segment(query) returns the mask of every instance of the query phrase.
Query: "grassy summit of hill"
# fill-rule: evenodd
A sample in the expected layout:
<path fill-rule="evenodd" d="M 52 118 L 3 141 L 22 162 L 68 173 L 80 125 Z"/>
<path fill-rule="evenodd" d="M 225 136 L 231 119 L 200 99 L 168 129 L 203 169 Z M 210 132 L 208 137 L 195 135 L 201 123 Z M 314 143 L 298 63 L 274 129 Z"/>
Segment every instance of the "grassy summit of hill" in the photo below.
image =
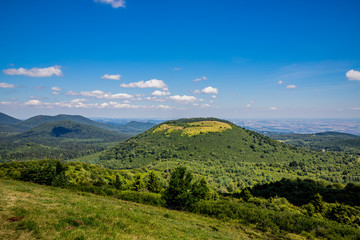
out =
<path fill-rule="evenodd" d="M 232 127 L 228 123 L 217 121 L 200 121 L 196 122 L 191 122 L 183 125 L 183 126 L 168 124 L 163 124 L 159 126 L 153 130 L 153 133 L 159 132 L 163 132 L 167 135 L 171 134 L 174 131 L 179 131 L 181 135 L 182 136 L 186 135 L 191 137 L 192 136 L 196 135 L 209 133 L 222 132 L 228 129 L 232 129 Z"/>
<path fill-rule="evenodd" d="M 250 226 L 245 226 L 236 221 L 226 222 L 189 213 L 168 210 L 164 208 L 156 207 L 118 200 L 113 198 L 99 196 L 95 195 L 28 183 L 6 180 L 0 180 L 0 239 L 14 240 L 19 239 L 139 239 L 256 239 L 273 239 L 272 235 L 256 230 Z"/>
<path fill-rule="evenodd" d="M 182 119 L 174 121 L 169 121 L 154 127 L 145 132 L 118 144 L 101 154 L 99 164 L 108 167 L 118 169 L 128 169 L 142 167 L 152 168 L 161 171 L 180 165 L 185 165 L 194 172 L 208 177 L 209 181 L 221 188 L 225 188 L 230 191 L 250 185 L 278 180 L 282 178 L 309 177 L 344 183 L 351 181 L 358 182 L 360 178 L 359 172 L 360 166 L 356 156 L 345 155 L 341 153 L 323 153 L 295 147 L 280 142 L 252 131 L 241 128 L 227 121 L 213 118 L 198 118 L 196 119 Z"/>

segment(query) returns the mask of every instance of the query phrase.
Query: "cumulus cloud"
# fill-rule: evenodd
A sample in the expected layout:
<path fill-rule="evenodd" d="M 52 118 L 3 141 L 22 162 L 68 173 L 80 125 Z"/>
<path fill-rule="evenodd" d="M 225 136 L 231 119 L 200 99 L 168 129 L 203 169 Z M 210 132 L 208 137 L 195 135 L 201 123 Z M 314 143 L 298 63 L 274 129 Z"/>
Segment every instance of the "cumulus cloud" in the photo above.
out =
<path fill-rule="evenodd" d="M 12 68 L 3 70 L 3 73 L 9 75 L 22 75 L 32 77 L 50 77 L 53 75 L 58 76 L 62 76 L 63 74 L 61 70 L 61 66 L 56 66 L 58 65 L 50 67 L 44 68 L 30 68 L 32 69 L 18 68 L 19 69 Z"/>
<path fill-rule="evenodd" d="M 125 0 L 95 0 L 93 1 L 98 2 L 111 5 L 113 8 L 117 8 L 121 7 L 125 8 L 126 4 Z"/>
<path fill-rule="evenodd" d="M 3 82 L 0 82 L 0 88 L 13 88 L 18 87 L 16 85 Z"/>
<path fill-rule="evenodd" d="M 164 83 L 164 81 L 156 79 L 150 79 L 152 80 L 144 81 L 134 82 L 126 84 L 124 83 L 120 85 L 121 87 L 126 88 L 159 88 L 164 90 L 165 91 L 169 90 L 167 84 Z"/>
<path fill-rule="evenodd" d="M 170 96 L 169 99 L 170 99 L 177 102 L 184 103 L 191 103 L 197 101 L 197 98 L 193 96 L 189 96 L 185 95 L 182 96 L 178 95 L 173 95 L 175 96 Z"/>
<path fill-rule="evenodd" d="M 101 79 L 118 80 L 120 80 L 121 76 L 120 74 L 112 75 L 106 74 L 102 76 Z"/>
<path fill-rule="evenodd" d="M 201 90 L 202 93 L 209 94 L 218 94 L 218 89 L 216 88 L 214 88 L 210 86 L 208 87 L 207 87 Z"/>
<path fill-rule="evenodd" d="M 171 94 L 171 93 L 167 91 L 162 91 L 156 90 L 150 95 L 155 96 L 166 96 Z"/>
<path fill-rule="evenodd" d="M 98 99 L 129 99 L 133 98 L 133 96 L 129 94 L 125 93 L 121 93 L 113 94 L 110 92 L 104 92 L 100 90 L 95 90 L 93 91 L 83 91 L 79 92 L 69 91 L 66 93 L 66 95 L 79 96 L 94 97 Z"/>
<path fill-rule="evenodd" d="M 58 87 L 52 87 L 51 90 L 56 91 L 61 91 L 62 89 Z"/>
<path fill-rule="evenodd" d="M 216 99 L 218 97 L 215 95 L 210 96 L 214 99 Z"/>
<path fill-rule="evenodd" d="M 289 89 L 294 89 L 298 87 L 295 85 L 287 85 L 286 88 Z"/>
<path fill-rule="evenodd" d="M 203 76 L 202 77 L 194 79 L 193 81 L 196 82 L 204 80 L 207 80 L 207 77 Z"/>
<path fill-rule="evenodd" d="M 206 94 L 218 94 L 218 89 L 216 88 L 214 88 L 210 86 L 208 87 L 207 87 L 201 90 L 194 90 L 193 93 L 196 94 L 201 94 L 199 93 Z M 211 97 L 216 98 L 216 96 L 214 95 Z"/>
<path fill-rule="evenodd" d="M 270 107 L 269 110 L 274 111 L 278 110 L 278 108 L 276 107 Z"/>
<path fill-rule="evenodd" d="M 283 81 L 279 80 L 278 83 L 279 85 L 283 84 Z"/>
<path fill-rule="evenodd" d="M 348 71 L 346 74 L 346 78 L 347 76 L 348 80 L 353 80 L 360 81 L 360 71 L 352 70 Z"/>
<path fill-rule="evenodd" d="M 31 105 L 36 106 L 41 105 L 41 101 L 37 100 L 30 100 L 24 103 L 26 105 Z"/>

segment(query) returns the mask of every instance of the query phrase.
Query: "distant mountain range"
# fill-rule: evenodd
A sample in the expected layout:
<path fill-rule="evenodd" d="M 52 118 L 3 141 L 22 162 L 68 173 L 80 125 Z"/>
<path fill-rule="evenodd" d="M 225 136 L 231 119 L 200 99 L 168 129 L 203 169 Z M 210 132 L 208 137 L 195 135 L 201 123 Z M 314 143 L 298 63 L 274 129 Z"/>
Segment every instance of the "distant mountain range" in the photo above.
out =
<path fill-rule="evenodd" d="M 112 131 L 116 131 L 122 133 L 126 133 L 130 135 L 135 135 L 144 131 L 154 126 L 156 123 L 147 122 L 143 122 L 131 121 L 125 124 L 102 123 L 100 122 L 94 121 L 79 115 L 68 115 L 62 114 L 54 116 L 41 115 L 35 116 L 23 121 L 19 120 L 3 113 L 0 113 L 0 132 L 7 132 L 11 133 L 18 132 L 22 132 L 38 126 L 45 123 L 64 121 L 72 121 L 77 123 L 90 125 L 96 127 Z"/>
<path fill-rule="evenodd" d="M 89 119 L 79 115 L 65 115 L 49 116 L 39 115 L 22 121 L 2 113 L 0 116 L 0 161 L 40 159 L 52 158 L 63 159 L 69 159 L 91 154 L 101 151 L 118 142 L 126 139 L 155 125 L 151 123 L 131 122 L 124 125 L 115 125 L 100 123 Z"/>

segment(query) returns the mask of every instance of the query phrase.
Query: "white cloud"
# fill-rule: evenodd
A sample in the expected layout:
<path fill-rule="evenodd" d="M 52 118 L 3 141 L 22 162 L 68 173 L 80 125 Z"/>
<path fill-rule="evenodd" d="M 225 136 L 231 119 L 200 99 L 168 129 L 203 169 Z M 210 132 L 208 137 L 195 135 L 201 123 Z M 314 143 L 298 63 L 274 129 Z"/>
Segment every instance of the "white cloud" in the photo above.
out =
<path fill-rule="evenodd" d="M 176 95 L 174 96 L 170 96 L 169 98 L 174 101 L 184 103 L 189 103 L 194 102 L 198 99 L 196 97 L 192 96 L 182 95 L 184 96 Z"/>
<path fill-rule="evenodd" d="M 255 103 L 255 100 L 250 100 L 249 103 Z"/>
<path fill-rule="evenodd" d="M 41 101 L 37 100 L 30 100 L 24 103 L 26 105 L 31 105 L 36 106 L 41 105 Z"/>
<path fill-rule="evenodd" d="M 270 107 L 269 110 L 273 111 L 277 111 L 279 109 L 275 107 Z"/>
<path fill-rule="evenodd" d="M 62 89 L 58 87 L 52 87 L 51 90 L 56 91 L 62 91 Z"/>
<path fill-rule="evenodd" d="M 121 87 L 126 88 L 159 88 L 165 90 L 163 91 L 167 91 L 168 89 L 168 87 L 162 80 L 152 79 L 151 80 L 145 81 L 134 82 L 127 84 L 124 83 L 120 85 Z"/>
<path fill-rule="evenodd" d="M 216 88 L 214 88 L 210 86 L 208 87 L 207 87 L 201 90 L 197 90 L 191 91 L 195 94 L 201 94 L 199 93 L 205 94 L 218 94 L 218 89 Z M 217 98 L 215 97 L 217 96 L 213 95 L 212 98 Z"/>
<path fill-rule="evenodd" d="M 18 87 L 16 85 L 3 82 L 0 82 L 0 88 L 13 88 Z"/>
<path fill-rule="evenodd" d="M 279 80 L 278 83 L 279 85 L 283 84 L 283 81 Z"/>
<path fill-rule="evenodd" d="M 121 76 L 120 74 L 112 75 L 106 74 L 102 76 L 101 79 L 118 80 L 120 80 Z"/>
<path fill-rule="evenodd" d="M 251 104 L 247 104 L 246 107 L 247 108 L 249 108 L 253 106 Z"/>
<path fill-rule="evenodd" d="M 360 107 L 352 107 L 354 108 L 350 108 L 353 110 L 360 110 Z"/>
<path fill-rule="evenodd" d="M 216 101 L 212 100 L 208 102 L 213 103 Z"/>
<path fill-rule="evenodd" d="M 163 98 L 153 97 L 146 97 L 144 100 L 152 101 L 157 102 L 166 102 L 167 100 Z M 142 100 L 144 99 L 139 99 Z"/>
<path fill-rule="evenodd" d="M 202 93 L 209 94 L 218 94 L 218 89 L 216 88 L 214 88 L 210 86 L 208 87 L 207 87 L 201 90 Z"/>
<path fill-rule="evenodd" d="M 161 104 L 155 107 L 159 109 L 168 110 L 173 109 L 173 107 L 166 105 L 161 105 Z"/>
<path fill-rule="evenodd" d="M 298 87 L 295 85 L 287 85 L 286 88 L 289 89 L 294 89 Z"/>
<path fill-rule="evenodd" d="M 346 74 L 346 78 L 347 76 L 348 80 L 355 80 L 360 81 L 360 71 L 352 70 L 348 71 Z"/>
<path fill-rule="evenodd" d="M 53 95 L 59 95 L 59 92 L 54 92 L 56 91 L 52 92 Z"/>
<path fill-rule="evenodd" d="M 113 8 L 117 8 L 121 7 L 125 8 L 126 4 L 125 0 L 95 0 L 93 1 L 98 2 L 106 4 L 110 4 Z"/>
<path fill-rule="evenodd" d="M 100 90 L 95 90 L 93 91 L 83 91 L 79 92 L 69 91 L 66 93 L 66 95 L 79 96 L 94 97 L 98 99 L 129 99 L 133 98 L 133 96 L 129 94 L 125 93 L 121 93 L 113 94 L 110 92 L 104 92 Z"/>
<path fill-rule="evenodd" d="M 173 70 L 178 71 L 180 71 L 182 69 L 178 67 L 174 67 Z"/>
<path fill-rule="evenodd" d="M 156 90 L 150 95 L 155 96 L 166 96 L 171 94 L 171 93 L 167 91 L 162 91 Z"/>
<path fill-rule="evenodd" d="M 13 68 L 3 70 L 3 73 L 9 75 L 22 75 L 32 77 L 50 77 L 53 75 L 58 76 L 62 76 L 63 74 L 61 70 L 61 66 L 51 66 L 53 67 L 43 68 L 33 68 L 29 69 L 21 68 L 17 69 Z"/>
<path fill-rule="evenodd" d="M 214 99 L 216 99 L 218 97 L 215 95 L 210 96 Z"/>
<path fill-rule="evenodd" d="M 203 76 L 201 78 L 197 78 L 192 81 L 196 82 L 204 80 L 207 80 L 207 77 Z"/>
<path fill-rule="evenodd" d="M 209 104 L 205 104 L 201 105 L 201 107 L 211 107 L 211 105 Z"/>

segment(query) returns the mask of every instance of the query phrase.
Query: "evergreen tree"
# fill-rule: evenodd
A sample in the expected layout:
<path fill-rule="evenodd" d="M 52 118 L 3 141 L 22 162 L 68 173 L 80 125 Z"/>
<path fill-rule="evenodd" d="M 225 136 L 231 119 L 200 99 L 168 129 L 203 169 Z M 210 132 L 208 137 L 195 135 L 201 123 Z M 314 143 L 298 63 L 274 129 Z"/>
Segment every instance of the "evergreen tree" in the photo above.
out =
<path fill-rule="evenodd" d="M 177 167 L 171 175 L 169 185 L 163 194 L 163 198 L 165 199 L 168 208 L 182 210 L 189 206 L 191 201 L 191 192 L 190 194 L 191 186 L 191 182 L 193 178 L 192 174 L 187 171 L 185 167 Z"/>
<path fill-rule="evenodd" d="M 137 191 L 138 191 L 144 188 L 145 186 L 145 182 L 144 184 L 143 177 L 142 178 L 141 174 L 136 174 L 132 187 L 132 190 Z"/>
<path fill-rule="evenodd" d="M 149 175 L 149 180 L 146 185 L 147 189 L 151 192 L 158 193 L 161 191 L 161 183 L 157 174 L 153 171 L 151 171 Z"/>

